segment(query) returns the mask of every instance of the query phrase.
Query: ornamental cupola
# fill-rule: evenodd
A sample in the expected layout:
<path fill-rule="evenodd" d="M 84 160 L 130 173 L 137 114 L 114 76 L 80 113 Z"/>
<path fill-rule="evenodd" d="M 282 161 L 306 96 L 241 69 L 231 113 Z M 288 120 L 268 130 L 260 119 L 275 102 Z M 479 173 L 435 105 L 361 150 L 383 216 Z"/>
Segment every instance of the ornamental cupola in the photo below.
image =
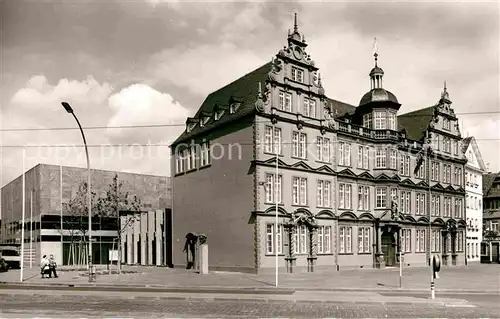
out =
<path fill-rule="evenodd" d="M 384 72 L 382 68 L 378 65 L 378 51 L 377 44 L 375 38 L 374 49 L 374 66 L 371 70 L 369 74 L 370 80 L 370 91 L 363 96 L 360 101 L 359 106 L 361 106 L 372 103 L 388 102 L 394 104 L 393 107 L 399 108 L 400 105 L 395 95 L 389 91 L 383 88 L 383 80 Z"/>
<path fill-rule="evenodd" d="M 384 71 L 378 64 L 378 57 L 379 57 L 376 39 L 375 38 L 374 47 L 374 66 L 369 73 L 370 81 L 370 91 L 363 95 L 356 110 L 357 116 L 357 122 L 365 127 L 373 129 L 396 130 L 397 126 L 397 112 L 401 105 L 394 94 L 383 88 L 383 81 Z"/>

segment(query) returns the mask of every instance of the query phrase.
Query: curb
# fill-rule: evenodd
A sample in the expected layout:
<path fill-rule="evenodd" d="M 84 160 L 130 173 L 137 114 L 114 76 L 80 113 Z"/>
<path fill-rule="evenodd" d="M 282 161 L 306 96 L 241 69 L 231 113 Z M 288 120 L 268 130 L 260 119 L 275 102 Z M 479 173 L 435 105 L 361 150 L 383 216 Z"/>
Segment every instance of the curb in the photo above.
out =
<path fill-rule="evenodd" d="M 88 283 L 70 284 L 72 283 L 49 283 L 45 284 L 39 283 L 26 283 L 0 282 L 0 289 L 28 289 L 51 290 L 86 290 L 90 289 L 98 291 L 135 291 L 139 290 L 144 291 L 191 293 L 229 293 L 252 294 L 263 294 L 267 293 L 280 294 L 291 294 L 296 291 L 335 292 L 371 292 L 380 293 L 389 292 L 393 293 L 397 292 L 402 293 L 428 293 L 430 289 L 418 288 L 343 288 L 319 288 L 297 287 L 285 287 L 281 288 L 269 287 L 253 287 L 209 286 L 201 286 L 171 287 L 159 285 L 131 285 Z M 451 289 L 436 289 L 436 293 L 481 294 L 500 294 L 498 290 Z"/>
<path fill-rule="evenodd" d="M 8 284 L 0 283 L 0 290 L 25 290 L 29 289 L 36 290 L 65 290 L 76 291 L 80 290 L 103 291 L 134 292 L 132 291 L 141 292 L 182 293 L 211 293 L 234 294 L 263 294 L 286 295 L 292 295 L 295 291 L 294 289 L 282 288 L 267 288 L 245 287 L 168 287 L 144 285 L 131 286 L 125 285 L 120 286 L 116 285 L 77 284 L 49 284 L 45 285 L 39 284 Z"/>
<path fill-rule="evenodd" d="M 474 307 L 476 306 L 466 304 L 468 302 L 464 300 L 450 301 L 434 301 L 426 299 L 411 301 L 404 300 L 400 301 L 368 300 L 354 300 L 350 301 L 342 300 L 318 300 L 292 299 L 256 298 L 243 298 L 231 297 L 227 298 L 221 297 L 199 296 L 161 296 L 153 297 L 131 296 L 121 297 L 109 296 L 104 298 L 117 298 L 131 300 L 154 300 L 159 301 L 163 300 L 182 301 L 207 301 L 218 302 L 216 301 L 231 302 L 260 303 L 270 303 L 315 304 L 344 304 L 367 305 L 379 304 L 384 306 L 419 305 L 425 304 L 430 305 L 454 307 Z M 58 295 L 58 297 L 69 297 L 74 298 L 74 295 L 66 295 Z M 10 297 L 15 297 L 20 296 L 17 294 L 4 294 Z M 35 293 L 30 295 L 36 295 Z"/>

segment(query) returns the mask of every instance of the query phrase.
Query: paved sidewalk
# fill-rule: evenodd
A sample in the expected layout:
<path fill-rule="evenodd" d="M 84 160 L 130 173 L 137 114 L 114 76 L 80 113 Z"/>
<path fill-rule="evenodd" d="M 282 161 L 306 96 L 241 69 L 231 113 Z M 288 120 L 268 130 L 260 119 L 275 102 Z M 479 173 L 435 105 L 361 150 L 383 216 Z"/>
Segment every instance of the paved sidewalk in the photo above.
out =
<path fill-rule="evenodd" d="M 59 278 L 41 279 L 37 269 L 26 269 L 24 275 L 24 283 L 31 285 L 91 285 L 139 287 L 178 288 L 271 288 L 275 286 L 275 275 L 259 275 L 224 272 L 213 272 L 203 275 L 183 269 L 176 268 L 142 267 L 127 266 L 122 269 L 130 273 L 125 274 L 97 275 L 96 282 L 88 283 L 88 276 L 82 276 L 83 272 L 59 270 Z M 288 274 L 279 274 L 279 287 L 300 290 L 356 290 L 379 291 L 399 289 L 399 269 L 365 269 L 359 270 L 332 272 L 328 273 L 324 272 Z M 437 291 L 500 292 L 500 266 L 495 264 L 478 264 L 474 265 L 445 268 L 440 272 L 440 278 L 435 281 Z M 429 268 L 407 268 L 403 270 L 402 285 L 402 290 L 428 291 L 430 286 L 430 273 Z M 0 282 L 9 283 L 19 282 L 19 271 L 10 271 L 6 273 L 0 273 Z"/>
<path fill-rule="evenodd" d="M 298 291 L 288 294 L 243 294 L 189 293 L 137 292 L 111 291 L 91 291 L 69 290 L 62 293 L 56 293 L 50 290 L 2 290 L 0 287 L 0 295 L 15 297 L 17 295 L 56 296 L 62 298 L 73 296 L 86 297 L 94 297 L 116 299 L 157 299 L 194 300 L 207 300 L 212 301 L 223 300 L 227 301 L 264 302 L 310 303 L 344 303 L 367 304 L 375 303 L 390 304 L 429 304 L 456 307 L 475 307 L 473 305 L 468 304 L 467 300 L 454 298 L 437 298 L 433 300 L 428 298 L 405 296 L 386 296 L 372 292 L 346 292 L 340 293 L 316 291 Z"/>

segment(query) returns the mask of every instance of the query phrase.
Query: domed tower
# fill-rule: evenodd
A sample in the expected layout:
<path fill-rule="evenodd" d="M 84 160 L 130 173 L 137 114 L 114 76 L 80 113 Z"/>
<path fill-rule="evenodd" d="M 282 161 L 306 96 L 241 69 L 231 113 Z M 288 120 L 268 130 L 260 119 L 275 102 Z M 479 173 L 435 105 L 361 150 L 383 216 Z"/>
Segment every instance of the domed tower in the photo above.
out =
<path fill-rule="evenodd" d="M 378 66 L 378 53 L 375 46 L 375 50 L 374 57 L 375 65 L 369 73 L 370 79 L 370 91 L 363 95 L 357 108 L 357 117 L 359 124 L 370 129 L 383 130 L 397 130 L 397 112 L 401 105 L 394 94 L 383 88 L 383 77 L 384 73 L 383 69 Z"/>

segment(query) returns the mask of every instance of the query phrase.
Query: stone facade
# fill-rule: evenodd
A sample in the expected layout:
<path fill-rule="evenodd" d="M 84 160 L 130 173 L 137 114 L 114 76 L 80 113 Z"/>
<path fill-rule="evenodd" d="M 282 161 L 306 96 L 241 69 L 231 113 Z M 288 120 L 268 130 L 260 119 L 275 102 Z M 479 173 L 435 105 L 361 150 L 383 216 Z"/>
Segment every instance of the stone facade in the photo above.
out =
<path fill-rule="evenodd" d="M 480 247 L 483 235 L 483 188 L 482 177 L 486 170 L 482 157 L 474 137 L 468 137 L 464 139 L 463 148 L 468 161 L 465 167 L 465 179 L 466 201 L 466 220 L 467 226 L 466 251 L 467 261 L 472 263 L 480 261 Z"/>
<path fill-rule="evenodd" d="M 185 131 L 172 145 L 173 206 L 175 238 L 179 242 L 174 250 L 175 265 L 185 265 L 181 251 L 182 236 L 189 232 L 207 233 L 211 268 L 242 269 L 257 272 L 274 271 L 276 260 L 281 271 L 312 271 L 316 269 L 335 270 L 352 268 L 396 266 L 400 263 L 399 251 L 403 255 L 405 266 L 426 265 L 430 253 L 441 256 L 445 265 L 465 264 L 464 155 L 460 146 L 461 135 L 446 85 L 436 105 L 398 116 L 401 105 L 394 94 L 384 89 L 382 83 L 384 72 L 378 65 L 378 54 L 370 74 L 370 91 L 362 97 L 357 107 L 326 97 L 319 69 L 306 51 L 308 46 L 295 21 L 293 32 L 289 32 L 286 46 L 267 64 L 209 95 L 193 118 L 187 118 Z M 216 157 L 213 151 L 236 144 L 242 148 L 241 157 L 236 158 L 228 153 Z"/>
<path fill-rule="evenodd" d="M 87 169 L 53 165 L 40 164 L 25 172 L 25 237 L 26 249 L 31 248 L 27 254 L 37 261 L 42 253 L 54 254 L 59 264 L 66 263 L 68 252 L 63 247 L 73 231 L 66 229 L 65 217 L 67 213 L 62 208 L 76 193 L 81 183 L 87 181 Z M 169 178 L 165 177 L 99 170 L 91 170 L 91 190 L 99 196 L 104 193 L 117 173 L 118 181 L 122 183 L 122 191 L 131 197 L 135 195 L 141 200 L 142 208 L 146 211 L 171 208 L 171 187 Z M 2 188 L 2 227 L 0 237 L 2 243 L 21 244 L 22 194 L 22 175 Z M 93 251 L 100 251 L 100 256 L 94 256 L 95 262 L 100 263 L 107 258 L 107 251 L 112 245 L 113 238 L 117 236 L 116 227 L 103 226 L 103 221 L 98 217 L 94 217 L 92 222 L 95 229 L 92 236 L 97 239 L 95 244 L 100 246 Z M 93 215 L 99 216 L 95 211 Z"/>

